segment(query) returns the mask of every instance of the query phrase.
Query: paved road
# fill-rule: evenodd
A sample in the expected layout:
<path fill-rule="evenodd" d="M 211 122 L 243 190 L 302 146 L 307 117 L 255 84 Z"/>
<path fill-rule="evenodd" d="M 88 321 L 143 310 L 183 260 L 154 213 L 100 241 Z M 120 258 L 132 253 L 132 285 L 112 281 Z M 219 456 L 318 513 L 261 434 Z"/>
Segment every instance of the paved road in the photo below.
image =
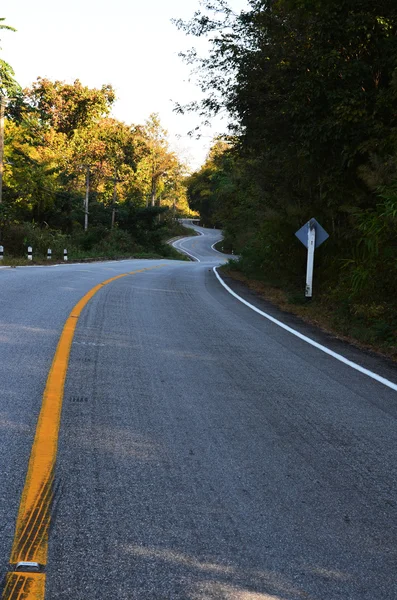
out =
<path fill-rule="evenodd" d="M 192 229 L 194 229 L 198 235 L 192 238 L 186 238 L 177 240 L 173 244 L 175 248 L 189 255 L 190 258 L 198 262 L 214 263 L 214 265 L 218 265 L 225 261 L 226 263 L 229 258 L 236 258 L 231 255 L 223 254 L 213 248 L 216 242 L 220 241 L 222 237 L 219 230 L 204 228 L 190 224 L 189 220 L 185 220 L 184 224 Z"/>
<path fill-rule="evenodd" d="M 66 383 L 61 424 L 47 568 L 46 599 L 195 600 L 396 600 L 397 393 L 340 363 L 269 322 L 229 295 L 215 278 L 212 267 L 224 259 L 209 248 L 220 232 L 201 230 L 203 236 L 182 241 L 183 247 L 202 262 L 156 261 L 126 261 L 98 264 L 0 270 L 0 569 L 7 571 L 18 506 L 46 379 L 62 327 L 73 306 L 90 288 L 110 277 L 145 267 L 162 266 L 117 280 L 101 289 L 84 309 L 77 325 Z M 394 368 L 350 347 L 338 346 L 339 352 L 390 379 L 397 379 Z M 338 344 L 302 326 L 306 333 L 325 343 Z"/>

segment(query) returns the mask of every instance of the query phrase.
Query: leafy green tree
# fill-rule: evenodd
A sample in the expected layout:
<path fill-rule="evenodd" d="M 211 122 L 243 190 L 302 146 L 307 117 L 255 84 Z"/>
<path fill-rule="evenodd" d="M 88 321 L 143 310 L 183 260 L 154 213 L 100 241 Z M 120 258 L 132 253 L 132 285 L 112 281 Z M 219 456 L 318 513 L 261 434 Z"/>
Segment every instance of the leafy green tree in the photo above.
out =
<path fill-rule="evenodd" d="M 153 208 L 158 200 L 164 185 L 164 180 L 175 167 L 177 160 L 174 154 L 170 151 L 166 132 L 161 125 L 159 118 L 157 114 L 151 114 L 144 127 L 141 131 L 145 147 L 145 151 L 143 156 L 137 167 L 137 181 L 143 192 L 146 202 L 146 207 L 150 204 Z"/>
<path fill-rule="evenodd" d="M 208 56 L 200 58 L 194 50 L 184 54 L 185 58 L 194 68 L 204 94 L 203 102 L 177 108 L 181 110 L 198 110 L 204 119 L 225 110 L 230 116 L 230 128 L 235 137 L 233 152 L 224 153 L 221 159 L 208 163 L 189 179 L 189 195 L 193 206 L 200 208 L 205 219 L 218 215 L 227 233 L 239 246 L 242 267 L 260 277 L 289 286 L 299 285 L 304 271 L 304 252 L 292 234 L 311 217 L 316 216 L 331 234 L 329 241 L 317 252 L 317 286 L 327 296 L 344 297 L 349 304 L 359 294 L 368 301 L 375 300 L 374 280 L 384 299 L 395 304 L 394 286 L 381 267 L 381 259 L 394 273 L 396 263 L 397 233 L 389 204 L 385 205 L 383 197 L 394 198 L 397 178 L 396 159 L 397 103 L 397 6 L 389 0 L 374 3 L 367 0 L 250 0 L 248 10 L 235 15 L 224 0 L 203 1 L 191 21 L 176 24 L 190 35 L 209 37 L 211 50 Z M 381 286 L 375 272 L 383 273 Z"/>
<path fill-rule="evenodd" d="M 107 238 L 106 230 L 110 229 L 127 228 L 127 238 L 115 233 L 108 244 L 123 244 L 131 234 L 144 246 L 160 249 L 168 220 L 165 215 L 169 207 L 187 201 L 183 183 L 186 169 L 169 148 L 166 134 L 156 116 L 151 117 L 145 125 L 128 125 L 109 116 L 113 95 L 110 86 L 103 86 L 100 90 L 87 88 L 77 81 L 71 85 L 39 78 L 32 87 L 25 90 L 9 105 L 7 116 L 5 185 L 1 221 L 8 229 L 32 222 L 39 228 L 54 229 L 77 236 L 77 244 L 88 250 Z M 87 188 L 88 195 L 89 233 L 78 236 L 85 222 Z M 142 212 L 148 197 L 153 193 L 156 206 Z"/>
<path fill-rule="evenodd" d="M 12 68 L 7 62 L 0 58 L 0 96 L 12 97 L 20 88 L 18 83 L 16 82 L 14 70 Z M 0 18 L 0 30 L 12 31 L 15 32 L 16 30 L 12 27 L 4 23 L 5 18 Z"/>
<path fill-rule="evenodd" d="M 227 186 L 226 178 L 230 179 L 231 174 L 228 169 L 227 158 L 229 156 L 226 151 L 230 150 L 230 144 L 222 140 L 217 140 L 212 147 L 204 164 L 199 171 L 192 174 L 187 180 L 187 185 L 189 204 L 192 209 L 199 212 L 203 223 L 207 226 L 213 226 L 221 223 L 221 215 L 226 212 L 225 201 L 225 194 Z"/>
<path fill-rule="evenodd" d="M 65 156 L 67 149 L 65 136 L 52 131 L 45 132 L 39 144 L 36 137 L 37 131 L 35 121 L 27 120 L 19 124 L 8 120 L 5 132 L 4 202 L 9 205 L 8 214 L 19 220 L 33 219 L 39 222 L 45 220 L 44 214 L 53 207 L 56 193 L 61 190 L 61 182 L 59 178 L 61 157 Z"/>
<path fill-rule="evenodd" d="M 65 133 L 68 137 L 72 136 L 75 130 L 86 127 L 97 122 L 109 113 L 115 100 L 115 94 L 111 85 L 103 85 L 101 89 L 92 89 L 82 85 L 78 78 L 72 85 L 59 81 L 52 82 L 47 79 L 39 77 L 33 84 L 31 88 L 25 91 L 30 107 L 35 109 L 43 123 L 61 133 Z"/>

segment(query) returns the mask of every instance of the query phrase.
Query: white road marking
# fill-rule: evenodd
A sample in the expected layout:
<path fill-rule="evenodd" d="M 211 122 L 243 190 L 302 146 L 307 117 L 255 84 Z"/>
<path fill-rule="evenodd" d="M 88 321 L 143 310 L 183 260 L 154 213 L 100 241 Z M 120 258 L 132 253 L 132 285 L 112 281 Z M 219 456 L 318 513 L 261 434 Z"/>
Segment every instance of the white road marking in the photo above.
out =
<path fill-rule="evenodd" d="M 177 243 L 182 241 L 178 240 L 177 240 L 171 244 L 175 247 L 174 248 L 178 249 L 192 258 L 196 261 L 198 262 L 202 262 L 198 258 L 189 252 L 184 248 L 181 247 L 181 242 L 179 246 L 176 246 Z"/>
<path fill-rule="evenodd" d="M 190 239 L 192 238 L 184 238 L 181 240 L 177 240 L 171 244 L 176 248 L 185 253 L 198 262 L 202 261 L 197 257 L 189 252 L 182 246 L 182 242 Z M 212 246 L 211 244 L 211 249 L 217 253 L 222 255 L 227 259 L 226 255 L 224 253 L 220 252 L 214 248 L 214 245 L 223 239 L 223 238 L 218 239 Z M 196 228 L 192 227 L 199 235 L 204 236 L 205 236 L 205 233 L 200 231 Z M 179 246 L 176 245 L 179 244 Z"/>
<path fill-rule="evenodd" d="M 223 240 L 223 238 L 220 238 L 222 239 L 215 242 L 211 245 L 211 249 L 216 252 L 223 255 L 224 257 L 225 255 L 224 253 L 219 251 L 215 248 L 214 249 L 215 244 L 219 243 L 218 242 Z"/>
<path fill-rule="evenodd" d="M 397 391 L 397 384 L 396 384 L 357 364 L 341 355 L 318 343 L 278 320 L 248 302 L 233 291 L 221 278 L 217 271 L 217 267 L 213 267 L 213 270 L 218 280 L 227 291 L 238 300 L 245 305 L 270 321 L 314 347 L 365 375 L 394 390 Z"/>
<path fill-rule="evenodd" d="M 91 346 L 96 347 L 105 347 L 106 345 L 107 344 L 91 342 L 79 341 L 73 341 L 73 345 Z"/>

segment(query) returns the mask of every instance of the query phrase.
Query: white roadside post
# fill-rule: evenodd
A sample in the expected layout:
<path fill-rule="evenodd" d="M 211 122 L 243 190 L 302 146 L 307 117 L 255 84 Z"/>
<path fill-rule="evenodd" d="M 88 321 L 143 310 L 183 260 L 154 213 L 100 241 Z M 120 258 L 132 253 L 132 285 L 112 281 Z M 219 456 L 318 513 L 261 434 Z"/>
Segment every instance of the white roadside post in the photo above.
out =
<path fill-rule="evenodd" d="M 27 250 L 28 252 L 28 257 L 27 255 L 28 260 L 32 261 L 32 248 L 30 245 Z"/>
<path fill-rule="evenodd" d="M 0 246 L 0 260 L 1 262 L 4 258 L 4 248 L 1 244 Z"/>
<path fill-rule="evenodd" d="M 68 261 L 68 256 L 67 249 L 64 249 L 64 260 L 65 262 Z"/>
<path fill-rule="evenodd" d="M 329 237 L 329 235 L 316 220 L 317 219 L 312 218 L 295 233 L 296 236 L 307 249 L 308 250 L 307 261 L 306 283 L 305 294 L 306 298 L 312 298 L 313 290 L 314 251 Z"/>
<path fill-rule="evenodd" d="M 52 256 L 52 251 L 53 250 L 49 249 L 47 251 L 47 260 L 51 260 Z"/>
<path fill-rule="evenodd" d="M 314 224 L 311 219 L 308 224 L 308 252 L 307 263 L 306 286 L 305 295 L 308 299 L 312 297 L 313 283 L 314 258 L 314 254 L 316 245 L 316 232 Z"/>

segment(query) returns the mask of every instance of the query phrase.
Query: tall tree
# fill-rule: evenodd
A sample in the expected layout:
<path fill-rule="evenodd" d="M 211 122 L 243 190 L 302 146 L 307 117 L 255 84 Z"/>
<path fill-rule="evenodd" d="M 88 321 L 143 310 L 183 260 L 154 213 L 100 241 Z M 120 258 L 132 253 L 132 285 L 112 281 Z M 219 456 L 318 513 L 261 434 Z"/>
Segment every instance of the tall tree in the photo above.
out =
<path fill-rule="evenodd" d="M 151 114 L 142 131 L 143 138 L 146 149 L 145 154 L 138 166 L 137 171 L 137 176 L 145 189 L 146 203 L 147 207 L 149 204 L 149 199 L 152 207 L 156 204 L 163 184 L 165 179 L 175 166 L 176 158 L 174 154 L 170 151 L 166 131 L 161 125 L 158 114 Z"/>
<path fill-rule="evenodd" d="M 46 123 L 60 133 L 64 133 L 70 137 L 76 129 L 85 127 L 97 122 L 109 113 L 115 100 L 115 94 L 111 85 L 104 85 L 99 89 L 84 87 L 77 78 L 72 85 L 59 81 L 53 82 L 47 79 L 39 77 L 25 93 L 31 106 L 38 112 L 42 121 Z"/>
<path fill-rule="evenodd" d="M 13 96 L 20 88 L 19 84 L 15 81 L 15 74 L 13 69 L 7 62 L 0 58 L 0 96 Z M 5 18 L 0 18 L 0 30 L 7 31 L 11 31 L 15 32 L 16 30 L 12 27 L 4 23 Z"/>
<path fill-rule="evenodd" d="M 318 262 L 324 283 L 334 289 L 341 285 L 349 295 L 361 288 L 353 282 L 361 281 L 370 290 L 369 282 L 376 277 L 375 263 L 381 273 L 381 261 L 364 258 L 363 247 L 377 248 L 381 236 L 375 222 L 384 223 L 387 213 L 388 233 L 381 244 L 389 243 L 397 177 L 396 159 L 397 103 L 397 5 L 389 0 L 375 3 L 365 0 L 250 0 L 248 10 L 235 15 L 224 0 L 205 0 L 190 22 L 176 24 L 190 34 L 209 37 L 211 50 L 203 60 L 193 51 L 186 54 L 186 59 L 195 66 L 204 95 L 203 102 L 186 108 L 197 109 L 204 116 L 226 109 L 230 115 L 230 125 L 236 135 L 235 154 L 239 161 L 232 178 L 235 189 L 232 202 L 223 213 L 226 231 L 235 234 L 238 225 L 243 259 L 260 273 L 272 274 L 283 273 L 291 283 L 301 271 L 303 255 L 293 236 L 294 231 L 314 214 L 332 234 L 326 248 L 318 252 Z M 216 178 L 219 182 L 223 171 L 226 186 L 231 174 L 228 161 L 215 164 Z M 383 248 L 382 258 L 395 273 L 395 250 Z M 382 288 L 391 298 L 393 286 L 389 280 Z M 214 188 L 210 186 L 211 202 L 215 201 Z M 379 190 L 389 203 L 380 202 Z"/>

